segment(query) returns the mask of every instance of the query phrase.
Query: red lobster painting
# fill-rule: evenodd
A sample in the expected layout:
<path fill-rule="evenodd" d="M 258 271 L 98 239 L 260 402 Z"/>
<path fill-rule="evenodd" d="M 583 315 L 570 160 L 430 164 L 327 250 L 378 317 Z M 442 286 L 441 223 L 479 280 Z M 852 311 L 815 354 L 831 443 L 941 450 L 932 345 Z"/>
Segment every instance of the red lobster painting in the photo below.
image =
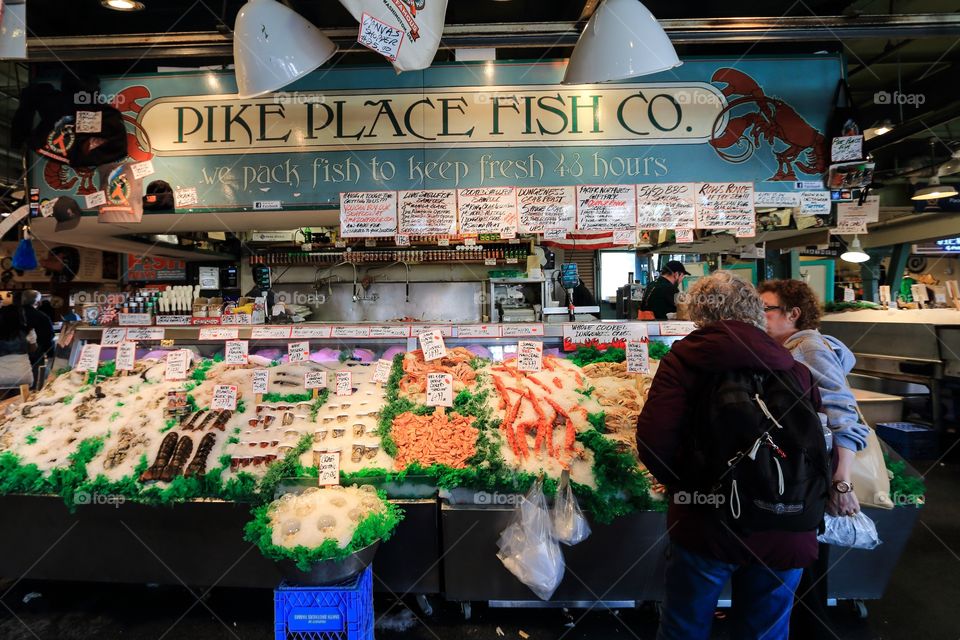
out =
<path fill-rule="evenodd" d="M 808 123 L 795 109 L 779 98 L 767 96 L 757 82 L 747 74 L 732 68 L 720 68 L 713 74 L 711 81 L 718 84 L 725 84 L 721 91 L 730 101 L 716 118 L 710 143 L 724 160 L 735 163 L 743 162 L 750 158 L 763 139 L 772 146 L 783 144 L 787 147 L 774 151 L 778 164 L 777 172 L 767 180 L 774 181 L 797 181 L 795 168 L 806 174 L 821 176 L 826 171 L 825 140 L 824 135 Z M 754 104 L 758 110 L 732 117 L 733 109 L 747 104 Z M 725 116 L 730 118 L 724 131 L 718 131 Z M 739 153 L 729 150 L 733 147 L 743 150 Z M 805 154 L 806 161 L 799 159 Z"/>
<path fill-rule="evenodd" d="M 127 133 L 127 154 L 132 163 L 150 160 L 153 156 L 148 136 L 136 120 L 143 106 L 136 101 L 150 98 L 149 88 L 140 85 L 129 87 L 118 93 L 111 104 L 121 112 L 123 120 L 129 127 Z M 44 167 L 43 173 L 46 184 L 53 189 L 59 191 L 72 191 L 76 186 L 76 194 L 82 196 L 90 195 L 97 191 L 94 181 L 96 167 L 80 167 L 74 168 L 66 164 L 48 160 Z"/>

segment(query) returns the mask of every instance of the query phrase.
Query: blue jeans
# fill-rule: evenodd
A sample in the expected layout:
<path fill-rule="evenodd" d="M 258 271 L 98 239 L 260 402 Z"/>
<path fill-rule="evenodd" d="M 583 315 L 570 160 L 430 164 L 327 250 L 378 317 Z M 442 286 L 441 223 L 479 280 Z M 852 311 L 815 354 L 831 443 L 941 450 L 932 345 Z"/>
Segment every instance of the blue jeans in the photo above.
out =
<path fill-rule="evenodd" d="M 802 573 L 801 569 L 778 571 L 759 565 L 740 566 L 726 563 L 690 552 L 675 544 L 670 544 L 666 568 L 665 599 L 657 640 L 709 640 L 715 609 L 722 590 L 728 580 L 732 580 L 732 628 L 731 637 L 737 640 L 787 640 L 789 633 L 789 620 L 795 592 Z"/>

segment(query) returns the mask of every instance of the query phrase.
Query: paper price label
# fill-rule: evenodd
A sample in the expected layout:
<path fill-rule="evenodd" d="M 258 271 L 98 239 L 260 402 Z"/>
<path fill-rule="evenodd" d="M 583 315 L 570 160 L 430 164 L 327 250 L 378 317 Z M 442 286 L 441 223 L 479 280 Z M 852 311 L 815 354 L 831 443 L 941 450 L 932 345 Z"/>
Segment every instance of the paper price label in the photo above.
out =
<path fill-rule="evenodd" d="M 880 285 L 879 288 L 879 297 L 881 303 L 889 303 L 891 300 L 891 290 L 889 285 Z"/>
<path fill-rule="evenodd" d="M 370 335 L 369 327 L 365 326 L 334 326 L 332 332 L 332 337 L 337 338 L 368 338 Z"/>
<path fill-rule="evenodd" d="M 636 229 L 626 229 L 624 230 L 617 230 L 613 231 L 613 244 L 618 245 L 633 245 L 636 241 Z"/>
<path fill-rule="evenodd" d="M 679 244 L 686 244 L 694 242 L 694 229 L 675 229 L 676 242 Z"/>
<path fill-rule="evenodd" d="M 649 361 L 648 342 L 643 340 L 627 340 L 626 345 L 627 373 L 640 373 L 642 374 L 649 373 Z"/>
<path fill-rule="evenodd" d="M 102 347 L 98 344 L 85 344 L 81 350 L 75 369 L 81 371 L 96 371 L 99 365 L 100 351 Z"/>
<path fill-rule="evenodd" d="M 318 339 L 329 338 L 331 335 L 331 327 L 327 326 L 293 326 L 291 333 L 291 338 L 299 338 Z"/>
<path fill-rule="evenodd" d="M 238 387 L 234 385 L 215 385 L 211 402 L 211 410 L 218 410 L 234 411 L 237 409 L 238 393 Z"/>
<path fill-rule="evenodd" d="M 54 209 L 55 200 L 46 200 L 40 204 L 40 212 L 42 217 L 48 217 L 52 216 Z"/>
<path fill-rule="evenodd" d="M 116 346 L 121 344 L 125 340 L 127 333 L 127 329 L 121 328 L 107 328 L 102 331 L 100 344 L 103 346 Z"/>
<path fill-rule="evenodd" d="M 498 261 L 494 258 L 486 258 L 484 261 L 485 266 L 496 266 L 497 262 Z"/>
<path fill-rule="evenodd" d="M 410 236 L 407 234 L 399 234 L 395 236 L 395 244 L 398 246 L 410 246 Z"/>
<path fill-rule="evenodd" d="M 450 242 L 449 238 L 441 238 L 437 241 L 437 245 L 440 247 L 448 247 L 450 246 Z"/>
<path fill-rule="evenodd" d="M 244 365 L 248 363 L 249 342 L 245 340 L 231 340 L 226 342 L 225 341 L 224 358 L 225 365 Z"/>
<path fill-rule="evenodd" d="M 291 337 L 291 327 L 258 326 L 251 329 L 251 338 L 255 340 L 266 339 L 286 339 Z"/>
<path fill-rule="evenodd" d="M 457 325 L 457 337 L 500 337 L 500 325 L 496 324 L 474 324 L 470 325 Z"/>
<path fill-rule="evenodd" d="M 926 285 L 922 284 L 915 284 L 911 286 L 911 294 L 915 302 L 925 302 L 929 301 Z"/>
<path fill-rule="evenodd" d="M 410 328 L 407 326 L 369 326 L 369 337 L 374 338 L 406 338 L 410 336 Z"/>
<path fill-rule="evenodd" d="M 318 470 L 318 480 L 319 486 L 329 486 L 338 485 L 340 481 L 340 452 L 318 452 L 316 455 Z"/>
<path fill-rule="evenodd" d="M 85 208 L 92 209 L 106 204 L 106 195 L 104 191 L 101 190 L 85 196 Z"/>
<path fill-rule="evenodd" d="M 357 42 L 381 54 L 389 60 L 395 61 L 403 41 L 404 31 L 379 20 L 367 13 L 363 13 Z"/>
<path fill-rule="evenodd" d="M 307 342 L 288 343 L 288 361 L 292 363 L 297 362 L 306 362 L 309 358 L 309 343 Z"/>
<path fill-rule="evenodd" d="M 846 286 L 843 290 L 843 294 L 844 302 L 854 302 L 856 299 L 855 294 L 855 290 Z"/>
<path fill-rule="evenodd" d="M 335 248 L 339 248 L 341 249 L 346 248 L 346 241 L 344 240 L 338 240 L 334 242 Z"/>
<path fill-rule="evenodd" d="M 518 323 L 514 324 L 504 324 L 500 325 L 501 333 L 502 337 L 517 337 L 540 336 L 544 336 L 544 325 L 541 323 Z"/>
<path fill-rule="evenodd" d="M 164 379 L 170 381 L 182 380 L 186 379 L 192 352 L 181 348 L 180 350 L 172 351 L 167 354 L 166 361 L 166 366 L 164 375 Z"/>
<path fill-rule="evenodd" d="M 155 173 L 155 169 L 151 160 L 147 160 L 139 163 L 132 164 L 130 168 L 134 178 L 137 179 L 142 179 Z"/>
<path fill-rule="evenodd" d="M 306 390 L 323 389 L 327 387 L 327 371 L 311 371 L 304 374 L 304 385 Z"/>
<path fill-rule="evenodd" d="M 136 342 L 123 342 L 118 346 L 116 357 L 116 371 L 130 371 L 134 370 L 136 351 Z"/>
<path fill-rule="evenodd" d="M 371 381 L 375 383 L 386 383 L 389 379 L 392 367 L 392 362 L 382 359 L 377 362 L 376 367 L 372 376 Z"/>
<path fill-rule="evenodd" d="M 451 374 L 439 373 L 429 373 L 427 376 L 427 384 L 426 405 L 436 407 L 453 407 L 453 379 Z"/>
<path fill-rule="evenodd" d="M 465 237 L 464 240 L 464 245 L 467 246 L 476 246 L 478 240 L 474 237 Z"/>
<path fill-rule="evenodd" d="M 122 326 L 150 325 L 152 321 L 152 316 L 148 313 L 120 313 L 118 316 L 118 323 Z"/>
<path fill-rule="evenodd" d="M 190 207 L 198 204 L 198 193 L 196 187 L 187 187 L 174 190 L 174 199 L 176 208 Z"/>
<path fill-rule="evenodd" d="M 337 371 L 335 377 L 335 394 L 338 396 L 351 396 L 353 391 L 352 382 L 352 372 L 341 372 Z"/>
<path fill-rule="evenodd" d="M 199 340 L 236 340 L 239 335 L 239 329 L 234 328 L 214 327 L 202 327 L 199 331 Z"/>
<path fill-rule="evenodd" d="M 100 133 L 102 130 L 102 111 L 76 111 L 75 133 Z"/>
<path fill-rule="evenodd" d="M 566 239 L 567 235 L 567 229 L 563 228 L 549 228 L 544 230 L 544 235 L 543 239 L 550 241 L 562 241 Z"/>
<path fill-rule="evenodd" d="M 255 394 L 264 394 L 268 393 L 270 373 L 268 369 L 262 368 L 253 371 L 252 380 L 252 392 Z"/>
<path fill-rule="evenodd" d="M 542 342 L 522 340 L 518 342 L 517 359 L 517 367 L 519 371 L 532 372 L 538 372 L 542 370 L 542 354 L 543 346 Z"/>
<path fill-rule="evenodd" d="M 695 330 L 696 326 L 693 322 L 681 321 L 674 321 L 670 322 L 661 322 L 659 327 L 661 336 L 682 336 L 687 335 Z"/>
<path fill-rule="evenodd" d="M 163 340 L 165 336 L 165 330 L 161 327 L 147 327 L 145 328 L 131 328 L 127 330 L 126 337 L 127 340 L 136 341 L 156 341 Z"/>
<path fill-rule="evenodd" d="M 447 352 L 443 337 L 438 329 L 418 335 L 424 358 L 427 362 L 439 359 L 446 356 Z"/>

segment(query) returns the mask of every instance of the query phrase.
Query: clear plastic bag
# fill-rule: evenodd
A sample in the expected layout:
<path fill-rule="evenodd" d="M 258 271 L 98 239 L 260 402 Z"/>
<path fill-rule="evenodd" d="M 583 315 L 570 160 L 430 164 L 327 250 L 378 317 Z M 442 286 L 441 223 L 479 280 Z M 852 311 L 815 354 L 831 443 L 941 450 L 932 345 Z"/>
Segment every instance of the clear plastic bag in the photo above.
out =
<path fill-rule="evenodd" d="M 560 542 L 570 546 L 576 545 L 584 540 L 590 535 L 591 531 L 589 524 L 578 504 L 569 481 L 569 473 L 564 471 L 561 477 L 553 507 L 552 514 L 554 536 Z"/>
<path fill-rule="evenodd" d="M 537 480 L 517 508 L 512 522 L 501 534 L 498 544 L 500 550 L 497 555 L 506 568 L 543 600 L 548 600 L 553 594 L 563 578 L 565 565 L 560 547 L 553 535 L 553 527 L 543 492 L 541 480 Z"/>
<path fill-rule="evenodd" d="M 849 516 L 833 516 L 825 513 L 825 532 L 818 536 L 818 542 L 837 546 L 868 550 L 876 548 L 881 543 L 874 522 L 862 512 Z"/>

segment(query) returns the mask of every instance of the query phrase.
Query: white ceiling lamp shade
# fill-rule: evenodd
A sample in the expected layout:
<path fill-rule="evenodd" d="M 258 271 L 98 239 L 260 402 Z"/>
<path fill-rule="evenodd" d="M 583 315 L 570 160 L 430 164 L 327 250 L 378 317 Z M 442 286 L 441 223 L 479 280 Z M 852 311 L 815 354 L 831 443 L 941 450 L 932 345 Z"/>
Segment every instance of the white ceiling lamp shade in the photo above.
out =
<path fill-rule="evenodd" d="M 840 255 L 841 260 L 852 263 L 861 263 L 869 261 L 870 257 L 863 249 L 859 238 L 856 234 L 853 240 L 848 246 L 847 251 Z"/>
<path fill-rule="evenodd" d="M 250 0 L 241 9 L 237 16 L 234 32 L 234 61 L 239 98 L 251 98 L 280 89 L 306 75 L 326 62 L 337 52 L 337 46 L 311 23 L 291 9 L 275 0 Z"/>
<path fill-rule="evenodd" d="M 959 193 L 952 185 L 941 186 L 939 176 L 933 176 L 929 181 L 927 186 L 919 189 L 911 196 L 911 200 L 917 201 L 930 200 L 955 196 Z"/>
<path fill-rule="evenodd" d="M 652 13 L 639 0 L 605 0 L 590 18 L 570 58 L 562 84 L 586 84 L 615 81 L 662 72 L 679 66 L 681 62 L 671 41 Z"/>

